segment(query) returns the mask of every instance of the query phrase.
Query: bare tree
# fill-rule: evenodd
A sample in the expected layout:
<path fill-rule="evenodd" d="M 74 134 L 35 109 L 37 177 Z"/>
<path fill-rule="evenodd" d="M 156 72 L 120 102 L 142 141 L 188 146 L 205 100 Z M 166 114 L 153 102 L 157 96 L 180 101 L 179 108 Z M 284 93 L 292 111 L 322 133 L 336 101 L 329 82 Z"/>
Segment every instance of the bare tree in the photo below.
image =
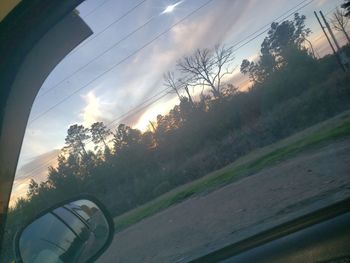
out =
<path fill-rule="evenodd" d="M 189 91 L 189 87 L 188 83 L 184 83 L 183 87 L 188 97 L 189 101 L 194 108 L 194 103 L 192 99 L 192 97 Z"/>
<path fill-rule="evenodd" d="M 230 71 L 231 62 L 233 61 L 233 49 L 222 46 L 217 45 L 212 49 L 198 49 L 192 56 L 188 56 L 178 61 L 177 66 L 181 72 L 188 76 L 187 80 L 190 80 L 188 85 L 197 86 L 197 85 L 204 86 L 208 86 L 215 98 L 219 98 L 223 95 L 221 93 L 222 83 L 223 77 L 228 74 L 232 74 L 233 71 Z"/>
<path fill-rule="evenodd" d="M 180 89 L 179 85 L 175 80 L 174 73 L 170 71 L 169 71 L 163 75 L 164 83 L 165 86 L 171 88 L 177 95 L 179 99 L 180 100 L 181 100 L 181 96 L 179 91 Z"/>
<path fill-rule="evenodd" d="M 181 101 L 183 97 L 180 93 L 180 89 L 184 89 L 188 97 L 188 99 L 192 106 L 194 107 L 194 103 L 191 95 L 189 91 L 189 87 L 188 80 L 180 79 L 175 80 L 174 73 L 169 71 L 165 74 L 164 75 L 164 85 L 172 89 L 177 95 L 180 101 Z"/>
<path fill-rule="evenodd" d="M 335 30 L 343 33 L 347 39 L 347 40 L 350 45 L 350 38 L 346 30 L 347 25 L 349 21 L 349 18 L 346 16 L 344 11 L 337 8 L 335 12 L 333 14 L 331 21 L 332 25 Z"/>
<path fill-rule="evenodd" d="M 350 17 L 350 0 L 345 0 L 343 4 L 341 6 L 344 10 L 345 8 L 345 15 L 346 17 Z"/>

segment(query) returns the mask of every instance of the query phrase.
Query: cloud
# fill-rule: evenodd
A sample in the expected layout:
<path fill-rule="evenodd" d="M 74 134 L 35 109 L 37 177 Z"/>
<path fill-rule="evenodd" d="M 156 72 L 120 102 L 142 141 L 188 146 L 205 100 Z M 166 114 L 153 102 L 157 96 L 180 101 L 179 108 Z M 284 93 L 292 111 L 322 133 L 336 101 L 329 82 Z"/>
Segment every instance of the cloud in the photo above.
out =
<path fill-rule="evenodd" d="M 82 111 L 81 116 L 83 120 L 83 125 L 88 126 L 89 126 L 97 120 L 99 116 L 103 115 L 102 114 L 100 110 L 100 105 L 99 107 L 100 102 L 99 98 L 96 97 L 92 91 L 91 91 L 87 94 L 82 96 L 84 100 L 86 103 L 86 105 Z"/>
<path fill-rule="evenodd" d="M 28 149 L 30 149 L 30 155 L 33 156 L 33 154 L 36 155 L 42 154 L 44 152 L 48 150 L 46 148 L 44 144 L 37 138 L 42 138 L 44 132 L 42 130 L 33 128 L 27 128 L 26 131 L 25 135 L 25 139 L 23 143 L 23 148 Z M 22 151 L 21 154 L 23 154 Z"/>
<path fill-rule="evenodd" d="M 327 2 L 329 1 L 327 0 L 319 0 L 315 2 L 316 7 L 321 7 L 322 6 Z"/>
<path fill-rule="evenodd" d="M 57 158 L 60 153 L 60 150 L 56 149 L 51 151 L 50 151 L 40 155 L 32 159 L 32 160 L 21 167 L 16 171 L 16 174 L 12 189 L 11 197 L 10 202 L 10 206 L 14 205 L 16 200 L 21 197 L 25 197 L 27 192 L 28 186 L 32 178 L 39 183 L 47 179 L 48 171 L 48 167 L 52 166 L 55 167 L 57 166 Z"/>
<path fill-rule="evenodd" d="M 56 166 L 57 164 L 57 157 L 60 153 L 61 152 L 58 148 L 53 150 L 45 153 L 35 157 L 29 162 L 24 165 L 17 170 L 16 175 L 16 179 L 21 178 L 28 177 L 40 179 L 45 177 L 42 176 L 47 173 L 47 168 L 50 166 Z"/>
<path fill-rule="evenodd" d="M 170 102 L 163 101 L 155 104 L 143 111 L 134 112 L 133 109 L 150 97 L 164 89 L 162 85 L 163 79 L 163 73 L 169 70 L 173 70 L 177 60 L 184 56 L 192 53 L 195 49 L 200 48 L 211 47 L 218 43 L 232 42 L 232 36 L 239 37 L 244 37 L 250 27 L 246 22 L 247 18 L 251 16 L 251 9 L 263 6 L 259 1 L 253 0 L 246 1 L 243 3 L 238 1 L 222 0 L 215 4 L 203 9 L 196 15 L 172 28 L 169 33 L 135 55 L 127 63 L 123 64 L 122 70 L 118 70 L 110 79 L 103 84 L 104 88 L 102 95 L 96 96 L 97 92 L 89 92 L 84 98 L 86 105 L 81 115 L 85 125 L 89 125 L 96 121 L 111 120 L 130 112 L 116 123 L 123 123 L 140 127 L 140 123 L 146 123 L 145 116 L 154 119 L 157 114 L 155 108 L 160 109 L 162 103 L 165 108 L 169 108 Z M 249 84 L 246 78 L 240 76 L 237 71 L 229 79 L 237 85 L 242 86 L 244 90 Z M 246 54 L 250 59 L 255 60 L 258 55 L 255 50 L 252 55 Z M 111 100 L 111 98 L 115 99 L 108 105 L 103 105 L 102 101 L 106 101 Z M 174 17 L 176 17 L 176 12 L 173 13 Z M 179 17 L 173 20 L 178 21 Z M 246 27 L 241 25 L 246 23 Z M 153 35 L 153 31 L 148 32 Z M 169 97 L 169 100 L 175 101 Z M 158 113 L 164 113 L 164 110 Z"/>
<path fill-rule="evenodd" d="M 107 123 L 113 118 L 113 114 L 112 116 L 111 111 L 115 107 L 115 103 L 111 103 L 104 100 L 100 97 L 96 96 L 94 91 L 89 91 L 87 94 L 82 96 L 82 97 L 86 104 L 82 111 L 81 110 L 80 116 L 82 120 L 82 124 L 86 127 L 90 127 L 94 122 L 101 121 Z"/>
<path fill-rule="evenodd" d="M 234 25 L 236 25 L 245 12 L 248 7 L 252 4 L 251 0 L 238 3 L 227 0 L 219 2 L 214 6 L 211 5 L 209 10 L 206 14 L 200 15 L 193 19 L 187 22 L 181 23 L 173 28 L 171 31 L 171 38 L 178 51 L 180 56 L 187 55 L 199 48 L 210 48 L 217 44 L 224 43 L 227 37 L 231 34 L 233 30 L 237 30 Z M 237 29 L 242 31 L 242 26 Z"/>
<path fill-rule="evenodd" d="M 23 141 L 19 159 L 18 162 L 18 167 L 22 167 L 26 163 L 30 162 L 34 157 L 44 154 L 53 149 L 61 148 L 63 146 L 64 132 L 60 130 L 61 126 L 57 128 L 57 123 L 49 123 L 51 124 L 48 128 L 47 123 L 42 122 L 41 125 L 37 125 L 34 127 L 28 126 L 25 132 L 25 135 Z"/>
<path fill-rule="evenodd" d="M 243 4 L 228 4 L 229 0 L 218 2 L 215 6 L 211 6 L 205 13 L 195 17 L 172 28 L 168 36 L 161 41 L 157 42 L 145 51 L 138 54 L 127 66 L 124 78 L 128 80 L 126 95 L 130 104 L 137 105 L 157 92 L 165 88 L 162 85 L 164 73 L 169 70 L 173 70 L 177 61 L 185 55 L 189 55 L 197 49 L 202 48 L 212 47 L 216 44 L 224 42 L 226 38 L 232 30 L 232 24 L 235 24 L 237 18 L 242 16 L 242 12 L 249 6 L 251 1 L 247 1 Z M 138 113 L 124 119 L 123 122 L 135 124 L 138 127 L 144 126 L 146 122 L 146 118 L 154 119 L 157 114 L 156 109 L 160 110 L 159 113 L 167 113 L 160 109 L 162 104 L 168 111 L 176 100 L 169 98 L 169 102 L 164 101 L 156 104 L 148 109 L 143 113 Z M 137 73 L 134 71 L 137 67 Z"/>

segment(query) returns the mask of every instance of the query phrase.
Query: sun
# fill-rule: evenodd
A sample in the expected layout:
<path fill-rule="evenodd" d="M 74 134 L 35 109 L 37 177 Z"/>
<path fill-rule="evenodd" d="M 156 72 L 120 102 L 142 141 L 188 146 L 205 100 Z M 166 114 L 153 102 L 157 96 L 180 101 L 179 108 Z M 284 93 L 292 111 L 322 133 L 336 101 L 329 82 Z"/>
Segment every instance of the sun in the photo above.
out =
<path fill-rule="evenodd" d="M 178 102 L 178 99 L 179 98 L 175 97 L 168 100 L 159 102 L 153 105 L 148 109 L 144 112 L 138 120 L 136 124 L 131 127 L 141 130 L 143 132 L 147 131 L 149 127 L 150 123 L 150 121 L 154 122 L 159 114 L 163 115 L 168 113 Z"/>
<path fill-rule="evenodd" d="M 171 13 L 174 11 L 176 6 L 180 5 L 183 1 L 180 1 L 172 5 L 167 6 L 162 13 L 162 14 Z"/>

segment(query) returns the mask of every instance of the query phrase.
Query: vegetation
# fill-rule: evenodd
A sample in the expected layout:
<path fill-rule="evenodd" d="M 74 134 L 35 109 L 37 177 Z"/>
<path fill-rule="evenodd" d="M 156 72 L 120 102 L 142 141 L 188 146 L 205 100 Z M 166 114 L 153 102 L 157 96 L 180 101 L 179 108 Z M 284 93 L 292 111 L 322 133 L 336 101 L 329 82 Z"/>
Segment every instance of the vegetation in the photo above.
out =
<path fill-rule="evenodd" d="M 115 223 L 116 231 L 119 231 L 174 204 L 178 203 L 191 196 L 205 192 L 208 192 L 224 185 L 232 182 L 243 176 L 246 176 L 255 173 L 268 166 L 305 151 L 311 148 L 319 146 L 330 141 L 350 136 L 350 119 L 348 115 L 346 120 L 341 124 L 328 130 L 318 130 L 317 132 L 309 134 L 303 138 L 298 140 L 297 141 L 270 151 L 264 155 L 243 164 L 234 165 L 235 163 L 229 165 L 202 178 L 173 190 L 168 193 L 161 196 L 150 202 L 127 213 L 115 218 Z"/>
<path fill-rule="evenodd" d="M 334 30 L 335 30 L 343 33 L 346 38 L 348 42 L 349 45 L 350 43 L 350 38 L 347 32 L 347 28 L 349 20 L 349 17 L 347 17 L 345 11 L 341 10 L 342 9 L 337 8 L 335 12 L 333 13 L 331 21 Z"/>
<path fill-rule="evenodd" d="M 194 194 L 209 190 L 230 182 L 238 176 L 246 175 L 320 142 L 349 134 L 349 122 L 326 132 L 317 133 L 288 146 L 276 150 L 247 164 L 222 170 L 207 177 L 203 176 L 224 167 L 255 149 L 271 144 L 350 108 L 350 76 L 339 69 L 335 57 L 330 55 L 320 59 L 315 58 L 312 49 L 307 48 L 310 30 L 304 26 L 305 17 L 296 13 L 294 20 L 273 24 L 261 46 L 261 54 L 256 61 L 243 60 L 241 67 L 242 73 L 247 74 L 253 83 L 247 91 L 239 91 L 232 83 L 223 81 L 231 71 L 231 63 L 233 59 L 232 47 L 218 46 L 213 48 L 198 50 L 191 56 L 181 59 L 178 63 L 177 71 L 165 73 L 165 84 L 179 96 L 179 103 L 166 115 L 159 115 L 151 130 L 143 132 L 123 124 L 119 125 L 116 130 L 111 131 L 101 122 L 95 123 L 89 128 L 76 124 L 67 130 L 66 145 L 58 159 L 58 166 L 48 168 L 48 180 L 40 183 L 31 180 L 26 198 L 19 199 L 9 213 L 6 239 L 9 246 L 16 229 L 29 220 L 39 211 L 59 200 L 66 199 L 79 193 L 88 193 L 94 195 L 105 204 L 113 216 L 120 216 L 116 221 L 117 228 L 123 228 Z M 191 95 L 189 87 L 202 91 L 199 97 Z M 86 146 L 90 139 L 95 145 L 94 151 L 90 150 Z M 126 213 L 140 206 L 135 212 Z M 186 186 L 170 191 L 182 185 Z M 349 53 L 349 46 L 344 50 Z"/>

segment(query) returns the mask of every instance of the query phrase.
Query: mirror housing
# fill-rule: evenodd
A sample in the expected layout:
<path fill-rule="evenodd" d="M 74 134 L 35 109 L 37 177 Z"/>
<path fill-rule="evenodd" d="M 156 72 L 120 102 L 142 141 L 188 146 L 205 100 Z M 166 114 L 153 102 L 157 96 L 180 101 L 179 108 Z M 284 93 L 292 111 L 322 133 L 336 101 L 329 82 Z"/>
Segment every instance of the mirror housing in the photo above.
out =
<path fill-rule="evenodd" d="M 16 262 L 26 263 L 39 262 L 56 262 L 60 263 L 73 262 L 81 263 L 84 262 L 92 262 L 98 258 L 109 246 L 114 236 L 114 227 L 113 220 L 106 208 L 97 200 L 91 196 L 84 195 L 61 202 L 43 211 L 17 233 L 14 240 L 14 246 Z"/>

